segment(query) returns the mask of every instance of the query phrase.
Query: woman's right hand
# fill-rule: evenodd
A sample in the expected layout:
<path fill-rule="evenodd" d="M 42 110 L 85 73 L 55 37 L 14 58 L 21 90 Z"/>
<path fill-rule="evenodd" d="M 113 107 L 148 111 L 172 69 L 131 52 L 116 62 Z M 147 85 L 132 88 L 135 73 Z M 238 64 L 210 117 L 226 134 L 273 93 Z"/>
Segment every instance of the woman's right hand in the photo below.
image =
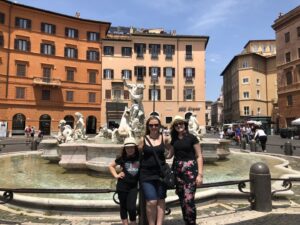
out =
<path fill-rule="evenodd" d="M 121 173 L 117 174 L 116 178 L 124 179 L 123 178 L 125 177 L 125 173 L 123 172 L 119 172 Z"/>

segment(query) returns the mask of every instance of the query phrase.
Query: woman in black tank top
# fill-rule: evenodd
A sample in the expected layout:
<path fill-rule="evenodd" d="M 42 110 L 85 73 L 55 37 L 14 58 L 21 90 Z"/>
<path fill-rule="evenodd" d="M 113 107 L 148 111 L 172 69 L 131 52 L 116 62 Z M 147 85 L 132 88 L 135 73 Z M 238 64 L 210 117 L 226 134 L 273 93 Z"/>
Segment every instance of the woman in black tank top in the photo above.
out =
<path fill-rule="evenodd" d="M 146 210 L 148 222 L 149 225 L 162 225 L 163 223 L 165 211 L 165 207 L 166 189 L 160 179 L 160 168 L 155 157 L 154 150 L 160 163 L 163 165 L 166 163 L 165 156 L 165 149 L 166 147 L 165 142 L 166 140 L 160 132 L 161 124 L 160 120 L 156 117 L 151 116 L 146 123 L 146 133 L 139 146 L 139 148 L 142 152 L 141 162 L 140 169 L 140 179 L 141 187 L 143 191 L 146 202 Z"/>

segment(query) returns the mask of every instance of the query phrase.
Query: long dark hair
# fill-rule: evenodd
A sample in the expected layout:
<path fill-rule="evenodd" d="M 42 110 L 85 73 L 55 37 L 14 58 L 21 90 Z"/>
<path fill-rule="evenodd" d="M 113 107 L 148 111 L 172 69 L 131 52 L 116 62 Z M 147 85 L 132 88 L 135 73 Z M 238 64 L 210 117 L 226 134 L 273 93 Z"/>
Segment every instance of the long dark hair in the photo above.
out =
<path fill-rule="evenodd" d="M 173 123 L 170 129 L 171 140 L 175 140 L 178 139 L 178 132 L 176 130 L 174 125 L 177 123 Z M 185 121 L 181 121 L 184 123 L 185 127 L 185 133 L 188 134 L 189 132 L 188 127 L 188 123 L 185 119 Z"/>
<path fill-rule="evenodd" d="M 159 118 L 155 116 L 150 116 L 146 122 L 146 128 L 145 135 L 149 135 L 150 133 L 149 124 L 151 120 L 155 120 L 158 121 L 159 125 L 158 129 L 160 130 L 161 126 L 161 122 Z"/>
<path fill-rule="evenodd" d="M 121 154 L 120 154 L 116 157 L 117 159 L 122 158 L 120 159 L 125 160 L 127 158 L 126 149 L 125 151 L 126 146 L 124 146 L 121 151 Z M 139 152 L 137 144 L 135 147 L 135 154 L 134 152 L 135 156 L 138 156 Z"/>

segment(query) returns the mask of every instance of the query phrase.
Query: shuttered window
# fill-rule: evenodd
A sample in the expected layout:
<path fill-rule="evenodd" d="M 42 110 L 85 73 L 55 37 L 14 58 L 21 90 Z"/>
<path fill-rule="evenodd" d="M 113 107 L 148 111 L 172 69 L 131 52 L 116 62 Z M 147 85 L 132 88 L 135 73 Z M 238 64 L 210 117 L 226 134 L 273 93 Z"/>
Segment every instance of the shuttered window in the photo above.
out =
<path fill-rule="evenodd" d="M 105 90 L 105 99 L 111 99 L 111 90 Z"/>
<path fill-rule="evenodd" d="M 66 27 L 65 30 L 65 36 L 69 38 L 78 38 L 78 30 L 73 28 L 70 28 Z"/>
<path fill-rule="evenodd" d="M 172 88 L 169 88 L 165 89 L 166 93 L 166 100 L 172 100 Z"/>
<path fill-rule="evenodd" d="M 17 17 L 15 19 L 15 25 L 17 28 L 26 29 L 31 29 L 31 20 L 23 18 Z"/>
<path fill-rule="evenodd" d="M 22 77 L 26 76 L 26 64 L 21 63 L 17 63 L 19 64 L 16 64 L 17 69 L 16 71 L 16 75 Z"/>

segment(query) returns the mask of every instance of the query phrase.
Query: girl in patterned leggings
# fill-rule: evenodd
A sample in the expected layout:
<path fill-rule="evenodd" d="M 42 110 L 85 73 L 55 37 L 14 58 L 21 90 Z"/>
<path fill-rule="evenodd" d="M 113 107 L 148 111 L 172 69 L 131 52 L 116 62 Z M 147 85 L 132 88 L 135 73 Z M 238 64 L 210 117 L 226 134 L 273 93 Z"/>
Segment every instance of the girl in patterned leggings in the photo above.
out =
<path fill-rule="evenodd" d="M 196 225 L 196 211 L 195 198 L 196 188 L 201 185 L 203 177 L 203 160 L 202 156 L 201 149 L 198 139 L 193 135 L 188 132 L 188 124 L 186 120 L 180 116 L 175 116 L 171 126 L 171 144 L 172 146 L 166 158 L 171 158 L 174 154 L 174 159 L 173 168 L 176 178 L 176 194 L 178 195 L 180 202 L 184 220 L 186 225 Z"/>

